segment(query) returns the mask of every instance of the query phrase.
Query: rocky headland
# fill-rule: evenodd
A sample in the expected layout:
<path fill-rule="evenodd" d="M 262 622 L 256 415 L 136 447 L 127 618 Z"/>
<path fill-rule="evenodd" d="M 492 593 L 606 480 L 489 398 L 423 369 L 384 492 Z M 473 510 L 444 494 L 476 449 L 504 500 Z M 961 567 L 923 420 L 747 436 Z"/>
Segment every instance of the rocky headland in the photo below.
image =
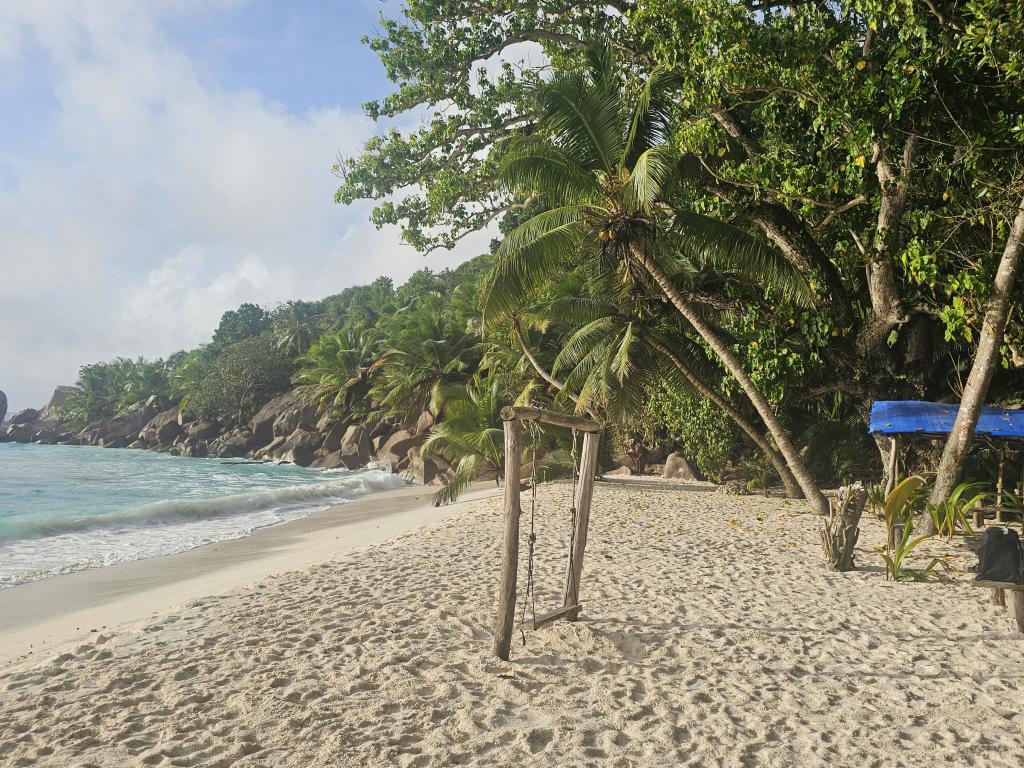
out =
<path fill-rule="evenodd" d="M 310 401 L 300 388 L 286 391 L 266 402 L 250 420 L 238 424 L 203 418 L 176 407 L 161 410 L 152 399 L 137 410 L 95 423 L 80 431 L 71 430 L 62 417 L 62 407 L 72 387 L 58 387 L 44 408 L 19 410 L 5 422 L 6 398 L 0 391 L 0 442 L 75 445 L 152 450 L 178 456 L 247 459 L 257 461 L 281 461 L 318 469 L 359 468 L 374 463 L 401 473 L 408 481 L 428 485 L 444 485 L 453 469 L 440 458 L 421 458 L 420 449 L 435 421 L 428 411 L 411 424 L 341 418 L 324 412 Z"/>

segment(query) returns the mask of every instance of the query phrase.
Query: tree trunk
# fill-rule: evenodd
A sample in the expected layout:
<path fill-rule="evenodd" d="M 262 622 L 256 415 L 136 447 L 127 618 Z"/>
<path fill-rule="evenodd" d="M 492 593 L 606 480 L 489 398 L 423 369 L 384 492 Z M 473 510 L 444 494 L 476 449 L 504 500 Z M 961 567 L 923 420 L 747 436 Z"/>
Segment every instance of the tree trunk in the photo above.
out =
<path fill-rule="evenodd" d="M 837 502 L 828 515 L 820 532 L 827 562 L 832 569 L 841 572 L 852 571 L 855 567 L 854 558 L 855 546 L 859 537 L 859 523 L 867 498 L 867 489 L 860 482 L 841 488 Z"/>
<path fill-rule="evenodd" d="M 949 496 L 961 472 L 963 461 L 973 438 L 975 428 L 986 398 L 990 382 L 999 360 L 1002 341 L 1015 281 L 1020 268 L 1021 252 L 1024 247 L 1024 200 L 1022 200 L 1008 237 L 995 278 L 992 295 L 988 303 L 975 357 L 961 400 L 958 414 L 951 432 L 946 442 L 939 465 L 930 502 L 937 505 Z"/>
<path fill-rule="evenodd" d="M 743 217 L 757 225 L 785 257 L 787 261 L 811 279 L 816 275 L 822 283 L 821 289 L 815 290 L 835 313 L 837 322 L 841 328 L 851 323 L 854 318 L 852 305 L 846 285 L 836 267 L 822 250 L 801 220 L 780 203 L 767 202 L 753 205 L 744 212 Z"/>
<path fill-rule="evenodd" d="M 912 133 L 903 145 L 902 168 L 898 169 L 894 166 L 886 147 L 876 140 L 872 145 L 876 172 L 881 194 L 871 258 L 866 267 L 866 282 L 873 313 L 859 335 L 857 344 L 859 351 L 866 357 L 874 356 L 881 347 L 880 342 L 906 320 L 900 301 L 893 262 L 899 245 L 900 227 L 909 191 L 910 172 L 916 156 L 918 138 Z"/>
<path fill-rule="evenodd" d="M 817 514 L 826 515 L 829 511 L 828 502 L 818 487 L 769 404 L 752 380 L 745 372 L 739 360 L 714 331 L 685 300 L 666 275 L 642 247 L 634 243 L 631 250 L 634 257 L 648 272 L 680 313 L 694 328 L 718 356 L 727 370 L 733 375 L 758 412 L 801 488 Z"/>
<path fill-rule="evenodd" d="M 712 388 L 686 366 L 673 351 L 656 339 L 645 337 L 646 341 L 669 360 L 691 384 L 696 389 L 722 410 L 761 450 L 771 462 L 779 476 L 789 498 L 801 498 L 803 494 L 798 483 L 786 464 L 785 460 L 774 448 L 765 436 L 741 414 L 732 407 L 725 398 Z"/>
<path fill-rule="evenodd" d="M 539 361 L 533 354 L 526 342 L 519 323 L 518 318 L 513 316 L 510 321 L 511 327 L 527 359 L 535 370 L 546 382 L 559 391 L 564 391 L 564 383 L 558 380 L 541 365 Z M 579 401 L 570 393 L 566 391 L 566 395 L 575 403 Z"/>

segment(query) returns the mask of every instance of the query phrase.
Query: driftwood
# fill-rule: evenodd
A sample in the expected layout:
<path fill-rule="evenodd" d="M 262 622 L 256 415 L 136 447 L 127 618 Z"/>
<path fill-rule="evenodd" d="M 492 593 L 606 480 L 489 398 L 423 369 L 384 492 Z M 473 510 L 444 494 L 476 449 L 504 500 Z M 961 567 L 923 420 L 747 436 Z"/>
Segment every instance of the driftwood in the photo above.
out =
<path fill-rule="evenodd" d="M 858 482 L 851 485 L 840 488 L 836 501 L 830 505 L 830 512 L 821 529 L 821 536 L 826 559 L 832 569 L 842 572 L 854 570 L 854 549 L 859 536 L 859 523 L 867 498 L 867 490 L 862 483 Z"/>

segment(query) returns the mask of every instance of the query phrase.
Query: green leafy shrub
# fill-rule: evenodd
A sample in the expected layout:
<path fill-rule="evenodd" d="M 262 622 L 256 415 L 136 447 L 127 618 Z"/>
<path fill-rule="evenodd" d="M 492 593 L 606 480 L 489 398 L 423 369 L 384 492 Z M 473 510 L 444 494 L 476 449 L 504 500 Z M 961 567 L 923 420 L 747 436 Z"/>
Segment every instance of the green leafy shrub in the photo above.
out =
<path fill-rule="evenodd" d="M 737 437 L 734 424 L 719 408 L 703 396 L 674 389 L 663 382 L 659 382 L 652 388 L 650 406 L 651 417 L 662 423 L 670 436 L 682 446 L 686 455 L 693 459 L 702 473 L 713 480 L 721 480 L 722 473 L 733 457 L 737 447 Z"/>
<path fill-rule="evenodd" d="M 187 401 L 191 409 L 205 417 L 215 417 L 224 421 L 240 423 L 246 421 L 267 401 L 290 386 L 294 365 L 285 353 L 278 348 L 271 332 L 266 331 L 225 347 L 214 359 L 206 375 L 187 392 Z"/>

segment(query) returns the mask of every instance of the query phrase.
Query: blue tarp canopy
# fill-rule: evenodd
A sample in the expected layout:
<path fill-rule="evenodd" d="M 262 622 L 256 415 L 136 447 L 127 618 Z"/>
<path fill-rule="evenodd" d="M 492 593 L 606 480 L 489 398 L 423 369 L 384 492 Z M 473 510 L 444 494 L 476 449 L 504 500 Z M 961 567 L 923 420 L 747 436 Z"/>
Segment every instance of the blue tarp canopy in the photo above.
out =
<path fill-rule="evenodd" d="M 872 405 L 869 432 L 889 435 L 900 434 L 947 435 L 952 429 L 959 409 L 958 405 L 916 401 L 877 401 Z M 987 407 L 982 410 L 974 434 L 1006 439 L 1024 438 L 1024 410 L 1015 410 Z"/>

